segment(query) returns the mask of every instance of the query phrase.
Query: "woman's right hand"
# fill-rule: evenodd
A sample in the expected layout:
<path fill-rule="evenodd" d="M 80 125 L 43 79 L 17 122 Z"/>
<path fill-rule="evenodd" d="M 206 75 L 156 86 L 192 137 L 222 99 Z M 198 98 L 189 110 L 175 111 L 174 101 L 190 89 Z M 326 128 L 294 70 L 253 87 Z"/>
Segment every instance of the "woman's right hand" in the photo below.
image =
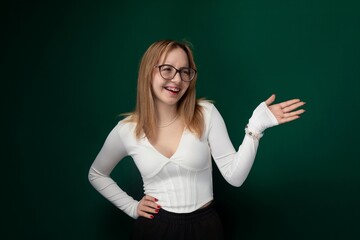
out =
<path fill-rule="evenodd" d="M 155 214 L 158 213 L 161 206 L 159 206 L 156 202 L 159 200 L 155 198 L 148 195 L 145 195 L 139 202 L 137 209 L 137 213 L 138 215 L 149 219 L 153 219 L 155 217 L 151 214 Z"/>

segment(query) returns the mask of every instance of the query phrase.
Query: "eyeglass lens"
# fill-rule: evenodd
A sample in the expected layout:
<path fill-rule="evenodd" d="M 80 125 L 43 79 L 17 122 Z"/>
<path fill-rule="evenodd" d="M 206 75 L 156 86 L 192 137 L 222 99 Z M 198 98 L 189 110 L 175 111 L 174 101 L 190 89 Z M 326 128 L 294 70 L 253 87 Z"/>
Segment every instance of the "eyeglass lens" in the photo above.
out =
<path fill-rule="evenodd" d="M 168 80 L 170 80 L 174 78 L 177 72 L 179 72 L 181 80 L 186 81 L 190 81 L 194 78 L 195 74 L 195 70 L 194 69 L 185 67 L 178 70 L 174 67 L 170 65 L 163 65 L 159 66 L 161 76 L 165 79 Z"/>

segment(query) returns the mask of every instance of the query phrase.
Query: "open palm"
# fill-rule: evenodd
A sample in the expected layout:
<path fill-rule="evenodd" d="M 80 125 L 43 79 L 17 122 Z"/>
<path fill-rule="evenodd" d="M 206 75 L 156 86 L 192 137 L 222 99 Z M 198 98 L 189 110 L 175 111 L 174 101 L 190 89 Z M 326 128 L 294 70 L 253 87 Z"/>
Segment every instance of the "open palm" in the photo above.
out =
<path fill-rule="evenodd" d="M 275 93 L 268 98 L 265 102 L 270 110 L 276 118 L 279 123 L 280 124 L 281 124 L 295 120 L 299 118 L 301 114 L 305 112 L 305 110 L 303 109 L 297 109 L 300 107 L 304 105 L 306 103 L 298 99 L 294 99 L 275 104 L 271 104 L 275 101 Z"/>

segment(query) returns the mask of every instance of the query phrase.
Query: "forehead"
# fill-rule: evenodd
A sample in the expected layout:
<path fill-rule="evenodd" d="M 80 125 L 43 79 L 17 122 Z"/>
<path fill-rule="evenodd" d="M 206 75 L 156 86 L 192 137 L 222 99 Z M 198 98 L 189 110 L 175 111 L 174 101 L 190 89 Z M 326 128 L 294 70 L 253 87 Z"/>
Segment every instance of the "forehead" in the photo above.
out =
<path fill-rule="evenodd" d="M 180 67 L 184 66 L 188 66 L 188 56 L 186 52 L 181 48 L 180 47 L 176 47 L 176 48 L 171 49 L 168 51 L 163 53 L 160 58 L 159 61 L 160 64 L 169 64 Z"/>

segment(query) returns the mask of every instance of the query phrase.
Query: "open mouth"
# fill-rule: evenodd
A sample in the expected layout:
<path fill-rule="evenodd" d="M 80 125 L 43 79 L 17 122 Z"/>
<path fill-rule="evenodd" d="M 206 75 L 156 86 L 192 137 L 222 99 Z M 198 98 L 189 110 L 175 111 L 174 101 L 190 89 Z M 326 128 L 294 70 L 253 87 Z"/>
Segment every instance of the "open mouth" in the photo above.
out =
<path fill-rule="evenodd" d="M 180 92 L 180 89 L 175 87 L 165 87 L 163 88 L 170 92 L 176 94 Z"/>

